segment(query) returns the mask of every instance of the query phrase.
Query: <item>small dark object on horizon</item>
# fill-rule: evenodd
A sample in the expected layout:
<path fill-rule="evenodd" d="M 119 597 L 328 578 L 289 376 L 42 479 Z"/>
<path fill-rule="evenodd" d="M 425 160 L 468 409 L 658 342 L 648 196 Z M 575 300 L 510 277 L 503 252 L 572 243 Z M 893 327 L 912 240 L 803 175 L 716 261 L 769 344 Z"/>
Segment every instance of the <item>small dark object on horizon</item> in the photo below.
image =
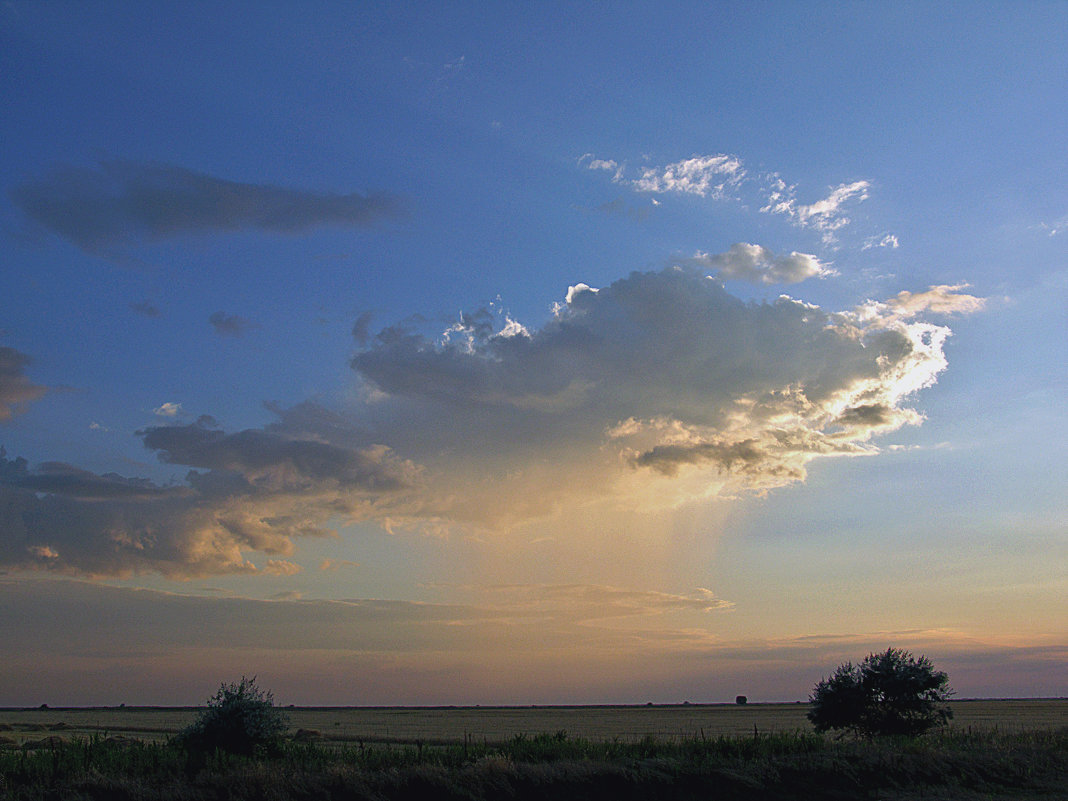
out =
<path fill-rule="evenodd" d="M 748 701 L 747 696 L 743 695 L 737 695 L 735 701 L 736 705 L 746 705 Z"/>

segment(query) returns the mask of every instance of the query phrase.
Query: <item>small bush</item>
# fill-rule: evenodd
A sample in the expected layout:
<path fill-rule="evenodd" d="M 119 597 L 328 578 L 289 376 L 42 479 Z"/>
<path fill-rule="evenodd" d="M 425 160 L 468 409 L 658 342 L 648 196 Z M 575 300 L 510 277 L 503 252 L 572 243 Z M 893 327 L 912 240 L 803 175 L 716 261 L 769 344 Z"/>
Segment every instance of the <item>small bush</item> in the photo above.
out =
<path fill-rule="evenodd" d="M 180 742 L 192 752 L 209 753 L 220 750 L 228 753 L 251 756 L 258 753 L 275 754 L 280 751 L 283 736 L 290 725 L 287 716 L 274 706 L 273 693 L 257 688 L 254 678 L 242 677 L 239 683 L 223 684 L 214 696 L 208 700 L 206 709 L 201 712 L 197 720 L 179 736 Z"/>

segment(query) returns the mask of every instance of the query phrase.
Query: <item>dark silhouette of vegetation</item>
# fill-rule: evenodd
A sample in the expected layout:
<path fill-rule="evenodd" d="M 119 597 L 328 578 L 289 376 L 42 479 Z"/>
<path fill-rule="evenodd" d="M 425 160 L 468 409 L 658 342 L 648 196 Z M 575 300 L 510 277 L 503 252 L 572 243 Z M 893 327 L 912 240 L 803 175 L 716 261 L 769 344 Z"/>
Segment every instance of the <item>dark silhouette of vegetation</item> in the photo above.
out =
<path fill-rule="evenodd" d="M 870 654 L 858 666 L 848 662 L 838 667 L 831 677 L 817 683 L 809 700 L 813 707 L 807 715 L 818 733 L 839 730 L 868 738 L 891 735 L 918 736 L 946 723 L 953 715 L 946 703 L 951 695 L 947 674 L 936 670 L 925 656 L 915 658 L 907 651 L 889 648 L 885 653 Z"/>
<path fill-rule="evenodd" d="M 262 753 L 268 755 L 279 752 L 284 735 L 289 726 L 288 718 L 281 710 L 275 707 L 272 693 L 256 686 L 255 677 L 249 679 L 243 676 L 240 682 L 222 685 L 193 724 L 179 735 L 179 741 L 192 753 L 208 754 L 218 751 L 248 756 Z"/>
<path fill-rule="evenodd" d="M 1068 729 L 1029 732 L 965 731 L 906 741 L 887 739 L 836 741 L 801 732 L 728 737 L 596 741 L 568 736 L 564 731 L 515 737 L 502 743 L 455 742 L 430 745 L 304 743 L 284 738 L 275 756 L 242 756 L 219 750 L 208 756 L 202 767 L 190 773 L 178 742 L 152 743 L 98 736 L 29 749 L 0 749 L 0 798 L 34 801 L 61 799 L 156 799 L 160 801 L 292 801 L 312 799 L 359 801 L 405 801 L 413 798 L 482 801 L 554 798 L 558 801 L 706 801 L 809 801 L 813 799 L 912 798 L 1060 801 L 1068 788 Z"/>
<path fill-rule="evenodd" d="M 748 702 L 747 696 L 743 695 L 737 695 L 735 701 L 736 705 L 746 705 Z"/>

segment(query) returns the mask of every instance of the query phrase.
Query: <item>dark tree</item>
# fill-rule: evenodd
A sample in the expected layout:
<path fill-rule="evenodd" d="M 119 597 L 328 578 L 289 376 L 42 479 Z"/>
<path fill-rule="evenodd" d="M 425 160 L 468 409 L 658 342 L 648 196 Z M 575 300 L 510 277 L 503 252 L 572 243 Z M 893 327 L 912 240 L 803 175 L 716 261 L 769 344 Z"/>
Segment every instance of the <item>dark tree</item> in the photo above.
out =
<path fill-rule="evenodd" d="M 252 755 L 260 752 L 268 754 L 279 750 L 284 732 L 289 728 L 289 722 L 285 714 L 274 705 L 272 692 L 258 689 L 253 678 L 242 677 L 240 682 L 222 685 L 193 724 L 182 733 L 180 739 L 191 752 L 210 753 L 218 749 L 237 754 Z"/>
<path fill-rule="evenodd" d="M 907 651 L 890 648 L 884 653 L 870 654 L 858 666 L 847 662 L 837 668 L 832 676 L 817 683 L 809 700 L 812 708 L 807 715 L 818 733 L 834 730 L 850 731 L 859 736 L 871 737 L 889 735 L 917 736 L 946 723 L 952 716 L 952 711 L 946 704 L 952 693 L 948 686 L 948 674 L 936 670 L 926 657 L 915 658 Z"/>

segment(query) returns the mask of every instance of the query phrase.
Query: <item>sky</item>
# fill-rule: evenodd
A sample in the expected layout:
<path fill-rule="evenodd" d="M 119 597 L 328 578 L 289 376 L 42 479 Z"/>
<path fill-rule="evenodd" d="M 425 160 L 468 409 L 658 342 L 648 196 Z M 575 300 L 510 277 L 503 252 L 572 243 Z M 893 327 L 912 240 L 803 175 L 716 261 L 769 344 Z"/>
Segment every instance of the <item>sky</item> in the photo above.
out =
<path fill-rule="evenodd" d="M 625 2 L 507 3 L 87 3 L 5 0 L 0 18 L 0 705 L 196 704 L 244 674 L 294 705 L 553 704 L 802 700 L 837 665 L 892 646 L 930 657 L 960 697 L 1064 697 L 1068 646 L 1068 371 L 1068 4 L 1050 3 Z"/>

